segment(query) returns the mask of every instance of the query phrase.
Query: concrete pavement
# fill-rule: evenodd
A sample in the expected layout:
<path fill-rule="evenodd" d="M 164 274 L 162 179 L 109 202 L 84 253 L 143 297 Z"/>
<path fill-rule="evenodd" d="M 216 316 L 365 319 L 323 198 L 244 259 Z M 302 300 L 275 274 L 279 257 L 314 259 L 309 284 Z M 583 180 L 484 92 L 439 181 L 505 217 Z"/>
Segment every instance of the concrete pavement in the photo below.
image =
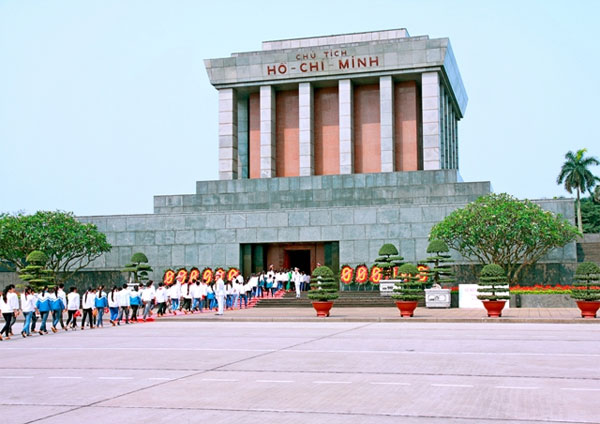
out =
<path fill-rule="evenodd" d="M 595 423 L 600 421 L 600 366 L 600 327 L 592 325 L 476 323 L 364 322 L 257 322 L 165 321 L 13 339 L 0 344 L 0 423 L 12 423 L 140 422 L 225 423 L 389 423 L 394 422 L 419 423 Z"/>
<path fill-rule="evenodd" d="M 571 323 L 600 324 L 600 319 L 582 319 L 580 311 L 576 308 L 518 308 L 506 309 L 501 318 L 488 318 L 484 309 L 437 309 L 417 308 L 413 318 L 401 318 L 397 307 L 335 308 L 335 304 L 329 317 L 324 320 L 331 322 L 404 322 L 408 321 L 419 322 L 455 322 L 459 323 L 482 322 L 498 323 L 502 322 L 521 323 Z M 210 311 L 198 312 L 186 315 L 180 312 L 176 316 L 170 315 L 159 319 L 165 320 L 190 321 L 225 321 L 286 322 L 322 322 L 325 318 L 316 318 L 316 314 L 313 308 L 272 308 L 254 308 L 226 311 L 224 316 L 216 316 Z"/>

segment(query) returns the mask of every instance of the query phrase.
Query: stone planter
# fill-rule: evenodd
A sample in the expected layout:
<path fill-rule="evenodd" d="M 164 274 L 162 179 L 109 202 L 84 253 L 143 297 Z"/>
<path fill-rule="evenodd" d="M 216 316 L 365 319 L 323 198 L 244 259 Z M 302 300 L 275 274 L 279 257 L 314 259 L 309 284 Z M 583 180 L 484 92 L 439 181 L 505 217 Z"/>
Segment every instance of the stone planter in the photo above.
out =
<path fill-rule="evenodd" d="M 510 294 L 510 300 L 511 304 L 518 308 L 571 308 L 575 307 L 575 303 L 569 294 Z"/>
<path fill-rule="evenodd" d="M 427 308 L 449 308 L 451 304 L 451 297 L 449 289 L 425 289 L 425 303 Z"/>

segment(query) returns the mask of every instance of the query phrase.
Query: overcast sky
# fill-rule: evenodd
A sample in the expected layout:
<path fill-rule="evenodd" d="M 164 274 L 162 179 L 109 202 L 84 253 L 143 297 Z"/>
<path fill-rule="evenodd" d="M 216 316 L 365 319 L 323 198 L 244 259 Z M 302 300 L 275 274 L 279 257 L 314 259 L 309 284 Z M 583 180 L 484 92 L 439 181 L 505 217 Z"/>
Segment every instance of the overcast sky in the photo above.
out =
<path fill-rule="evenodd" d="M 374 1 L 264 1 L 100 0 L 0 0 L 0 212 L 67 209 L 81 215 L 152 213 L 153 195 L 195 193 L 195 181 L 217 179 L 217 92 L 208 81 L 202 60 L 206 58 L 228 57 L 232 52 L 260 50 L 262 41 L 406 27 L 412 36 L 449 37 L 469 98 L 466 115 L 459 123 L 460 172 L 465 181 L 491 181 L 495 192 L 507 192 L 521 198 L 569 196 L 555 181 L 566 152 L 586 147 L 593 156 L 600 156 L 600 139 L 598 132 L 600 94 L 598 32 L 600 1 Z"/>

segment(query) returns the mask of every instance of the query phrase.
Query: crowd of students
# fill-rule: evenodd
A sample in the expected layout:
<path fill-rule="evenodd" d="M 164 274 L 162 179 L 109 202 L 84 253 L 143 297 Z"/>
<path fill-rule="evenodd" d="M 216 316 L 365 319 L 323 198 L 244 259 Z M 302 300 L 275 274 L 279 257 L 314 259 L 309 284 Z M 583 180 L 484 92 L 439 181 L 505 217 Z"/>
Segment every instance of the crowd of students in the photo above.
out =
<path fill-rule="evenodd" d="M 309 289 L 310 277 L 296 269 L 276 272 L 271 265 L 269 271 L 251 275 L 246 282 L 240 274 L 231 281 L 223 281 L 224 275 L 216 275 L 215 282 L 209 284 L 200 280 L 188 281 L 177 280 L 168 287 L 161 283 L 156 288 L 152 281 L 142 284 L 125 284 L 121 287 L 115 286 L 107 291 L 104 287 L 90 288 L 80 295 L 76 287 L 71 287 L 66 294 L 63 283 L 51 289 L 45 287 L 36 293 L 31 287 L 27 287 L 20 295 L 20 301 L 14 285 L 7 286 L 0 296 L 0 307 L 5 323 L 0 333 L 0 340 L 10 339 L 17 316 L 23 314 L 22 337 L 48 334 L 48 327 L 55 334 L 60 328 L 64 331 L 100 327 L 104 326 L 105 314 L 109 314 L 108 321 L 112 326 L 147 320 L 152 315 L 155 308 L 157 316 L 162 316 L 170 311 L 173 315 L 181 311 L 185 314 L 215 310 L 217 315 L 222 315 L 225 309 L 247 308 L 253 298 L 273 296 L 280 290 L 296 290 L 296 296 L 300 297 L 301 291 Z M 80 316 L 81 323 L 77 324 Z"/>

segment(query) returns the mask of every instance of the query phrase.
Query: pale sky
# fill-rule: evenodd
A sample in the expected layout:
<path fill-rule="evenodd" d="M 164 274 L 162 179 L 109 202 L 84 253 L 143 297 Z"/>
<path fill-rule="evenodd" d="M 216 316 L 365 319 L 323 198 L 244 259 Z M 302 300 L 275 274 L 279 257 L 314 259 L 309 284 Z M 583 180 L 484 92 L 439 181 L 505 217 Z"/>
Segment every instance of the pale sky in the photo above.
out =
<path fill-rule="evenodd" d="M 280 39 L 399 28 L 406 28 L 412 36 L 449 37 L 470 100 L 465 115 L 459 126 L 460 173 L 465 181 L 491 181 L 495 192 L 506 192 L 521 198 L 569 196 L 555 181 L 567 151 L 587 147 L 591 155 L 600 156 L 600 140 L 597 130 L 600 96 L 599 1 L 421 1 L 280 1 L 84 0 L 0 0 L 0 212 L 64 210 L 86 215 L 152 213 L 154 194 L 194 194 L 196 180 L 217 180 L 217 92 L 208 81 L 203 62 L 205 58 L 228 57 L 232 52 L 260 50 L 262 41 Z"/>

